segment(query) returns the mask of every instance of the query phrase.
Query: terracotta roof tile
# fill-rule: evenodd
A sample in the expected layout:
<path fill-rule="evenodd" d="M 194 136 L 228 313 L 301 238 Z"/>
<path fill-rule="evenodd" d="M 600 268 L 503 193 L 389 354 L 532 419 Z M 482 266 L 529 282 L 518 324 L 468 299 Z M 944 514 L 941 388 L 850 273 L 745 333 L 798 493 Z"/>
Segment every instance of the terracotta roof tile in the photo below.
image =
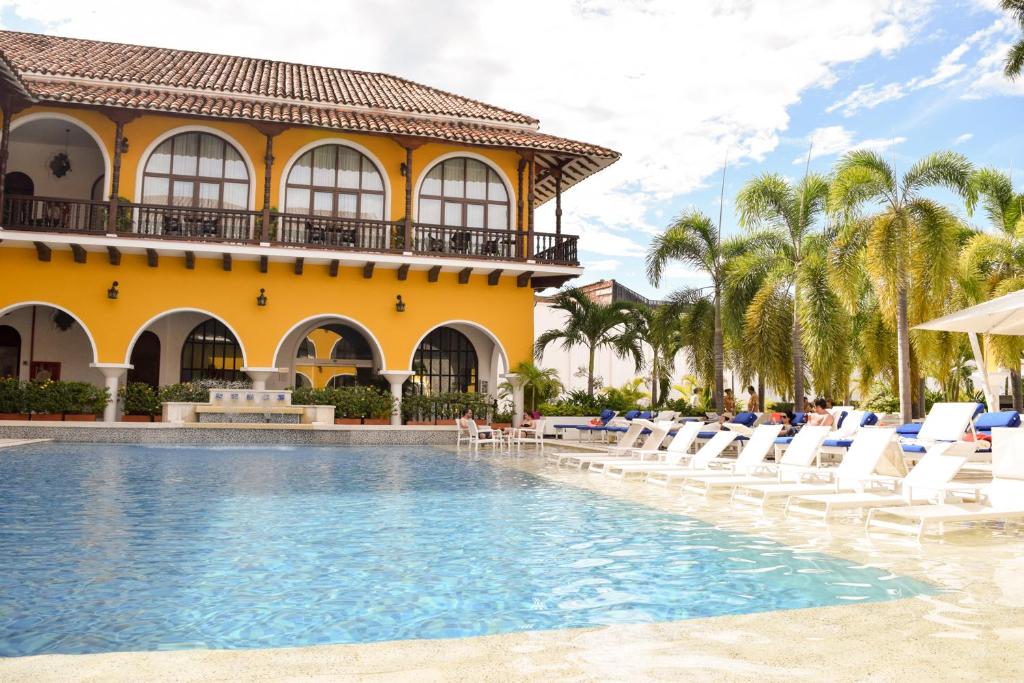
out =
<path fill-rule="evenodd" d="M 534 118 L 391 75 L 241 57 L 6 31 L 0 31 L 0 47 L 12 64 L 23 73 L 83 78 L 158 86 L 218 91 L 230 94 L 302 100 L 317 103 L 402 111 L 412 113 L 471 118 L 510 124 L 533 125 L 539 123 Z"/>

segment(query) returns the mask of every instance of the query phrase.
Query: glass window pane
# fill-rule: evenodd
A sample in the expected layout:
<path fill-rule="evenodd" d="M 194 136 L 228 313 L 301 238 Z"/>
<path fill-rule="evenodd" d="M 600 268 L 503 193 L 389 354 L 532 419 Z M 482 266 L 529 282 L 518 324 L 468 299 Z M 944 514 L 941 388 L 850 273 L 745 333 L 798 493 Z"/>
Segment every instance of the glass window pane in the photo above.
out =
<path fill-rule="evenodd" d="M 207 177 L 219 178 L 223 177 L 223 164 L 224 144 L 222 140 L 211 135 L 200 135 L 198 176 Z"/>
<path fill-rule="evenodd" d="M 286 194 L 285 210 L 290 213 L 308 213 L 309 209 L 310 193 L 309 189 L 293 188 L 288 188 Z"/>
<path fill-rule="evenodd" d="M 441 201 L 434 199 L 420 199 L 418 222 L 435 225 L 441 224 Z"/>
<path fill-rule="evenodd" d="M 438 165 L 433 167 L 424 180 L 421 189 L 421 194 L 435 196 L 440 196 L 442 187 L 442 183 L 443 165 Z"/>
<path fill-rule="evenodd" d="M 217 208 L 220 200 L 220 188 L 219 184 L 205 183 L 199 183 L 199 199 L 198 206 L 204 208 Z"/>
<path fill-rule="evenodd" d="M 245 209 L 248 205 L 248 185 L 240 183 L 224 183 L 223 188 L 223 208 L 232 209 Z"/>
<path fill-rule="evenodd" d="M 506 205 L 498 204 L 488 204 L 488 219 L 487 227 L 491 229 L 509 229 L 508 216 L 508 209 Z"/>
<path fill-rule="evenodd" d="M 332 193 L 316 192 L 314 193 L 313 212 L 316 215 L 320 215 L 329 216 L 333 214 L 333 197 Z"/>
<path fill-rule="evenodd" d="M 301 156 L 293 166 L 289 173 L 288 182 L 294 184 L 309 185 L 311 180 L 311 164 L 312 152 L 307 152 Z"/>
<path fill-rule="evenodd" d="M 151 154 L 146 167 L 146 172 L 157 173 L 169 173 L 170 169 L 170 164 L 172 140 L 168 139 L 161 143 Z"/>
<path fill-rule="evenodd" d="M 240 154 L 232 147 L 226 144 L 224 154 L 225 164 L 224 177 L 233 179 L 248 180 L 248 170 Z"/>
<path fill-rule="evenodd" d="M 169 182 L 167 178 L 151 177 L 146 176 L 144 180 L 144 184 L 143 203 L 163 205 L 170 204 L 168 194 L 169 186 Z"/>
<path fill-rule="evenodd" d="M 484 205 L 468 204 L 466 207 L 466 227 L 483 228 L 484 227 Z"/>
<path fill-rule="evenodd" d="M 197 169 L 198 133 L 187 133 L 179 135 L 174 138 L 174 151 L 172 167 L 174 175 L 195 176 Z"/>
<path fill-rule="evenodd" d="M 471 160 L 466 160 L 466 197 L 476 199 L 485 199 L 487 176 L 488 170 L 486 166 L 479 161 Z"/>
<path fill-rule="evenodd" d="M 462 204 L 455 202 L 445 202 L 444 207 L 444 219 L 443 224 L 449 226 L 459 226 L 463 225 L 462 220 Z"/>
<path fill-rule="evenodd" d="M 339 193 L 337 196 L 338 207 L 337 212 L 338 217 L 351 218 L 357 218 L 357 198 L 355 194 Z"/>
<path fill-rule="evenodd" d="M 359 187 L 360 173 L 360 165 L 361 155 L 356 151 L 346 147 L 337 146 L 338 152 L 338 186 L 346 188 L 356 189 Z"/>
<path fill-rule="evenodd" d="M 369 220 L 383 220 L 384 215 L 383 208 L 383 195 L 364 194 L 361 198 L 361 218 Z"/>
<path fill-rule="evenodd" d="M 327 145 L 313 150 L 313 186 L 333 187 L 335 183 L 335 150 L 334 146 Z"/>
<path fill-rule="evenodd" d="M 489 170 L 488 197 L 489 201 L 508 201 L 508 195 L 504 185 L 498 176 L 493 170 Z"/>
<path fill-rule="evenodd" d="M 465 170 L 462 158 L 444 162 L 444 195 L 447 197 L 464 197 L 464 192 Z"/>
<path fill-rule="evenodd" d="M 362 160 L 362 189 L 367 190 L 372 190 L 383 191 L 383 185 L 381 175 L 374 164 L 364 157 Z"/>
<path fill-rule="evenodd" d="M 173 191 L 172 204 L 179 206 L 192 206 L 195 188 L 193 182 L 185 181 L 175 181 L 173 184 Z"/>

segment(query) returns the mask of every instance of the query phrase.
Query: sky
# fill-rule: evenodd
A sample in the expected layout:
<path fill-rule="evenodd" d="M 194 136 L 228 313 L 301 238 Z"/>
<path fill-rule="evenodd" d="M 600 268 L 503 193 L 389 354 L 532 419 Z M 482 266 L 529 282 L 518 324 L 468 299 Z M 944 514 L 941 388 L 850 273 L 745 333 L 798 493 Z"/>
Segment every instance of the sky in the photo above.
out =
<path fill-rule="evenodd" d="M 617 163 L 564 193 L 563 231 L 578 234 L 585 274 L 577 284 L 610 277 L 654 298 L 677 288 L 706 284 L 703 274 L 673 266 L 657 290 L 645 279 L 644 258 L 650 241 L 682 211 L 695 207 L 718 219 L 723 164 L 727 162 L 722 234 L 739 231 L 732 198 L 747 179 L 769 171 L 798 179 L 811 149 L 810 170 L 824 172 L 847 150 L 868 147 L 882 152 L 900 168 L 940 148 L 961 151 L 977 164 L 1024 174 L 1024 80 L 1011 84 L 1001 74 L 1003 57 L 1019 31 L 997 8 L 999 0 L 522 0 L 512 3 L 483 0 L 410 1 L 336 0 L 325 2 L 250 0 L 164 0 L 160 3 L 64 0 L 0 1 L 2 28 L 267 58 L 391 73 L 538 117 L 542 131 L 611 147 L 623 155 Z M 553 201 L 536 211 L 540 229 L 554 230 Z M 985 229 L 984 219 L 975 215 L 970 222 Z"/>

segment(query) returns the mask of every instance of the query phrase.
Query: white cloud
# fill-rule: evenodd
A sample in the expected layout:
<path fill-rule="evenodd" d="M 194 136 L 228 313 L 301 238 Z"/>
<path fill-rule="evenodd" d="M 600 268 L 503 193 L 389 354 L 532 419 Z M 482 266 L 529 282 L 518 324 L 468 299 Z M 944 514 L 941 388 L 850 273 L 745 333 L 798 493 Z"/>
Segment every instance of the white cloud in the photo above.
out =
<path fill-rule="evenodd" d="M 906 137 L 872 138 L 857 140 L 855 132 L 848 130 L 842 126 L 829 126 L 816 129 L 808 137 L 807 144 L 814 144 L 811 148 L 811 159 L 828 156 L 843 154 L 850 151 L 860 149 L 869 149 L 877 151 L 881 151 L 902 143 L 906 141 Z M 806 153 L 793 159 L 793 164 L 802 164 L 806 162 Z"/>
<path fill-rule="evenodd" d="M 974 137 L 974 133 L 963 133 L 955 138 L 953 142 L 953 146 L 958 146 L 967 142 Z"/>
<path fill-rule="evenodd" d="M 610 272 L 618 270 L 621 265 L 620 261 L 616 259 L 603 259 L 605 260 L 590 261 L 585 264 L 588 272 Z"/>
<path fill-rule="evenodd" d="M 169 0 L 163 3 L 63 0 L 14 0 L 5 6 L 17 16 L 41 22 L 58 34 L 240 54 L 393 73 L 537 116 L 544 131 L 606 145 L 623 153 L 622 160 L 565 194 L 563 209 L 566 230 L 581 230 L 586 250 L 617 257 L 642 253 L 652 231 L 648 212 L 658 204 L 701 188 L 718 169 L 727 149 L 732 163 L 758 162 L 776 147 L 790 123 L 789 110 L 807 89 L 835 83 L 835 68 L 876 55 L 891 55 L 909 43 L 932 4 L 897 0 L 721 0 L 714 2 L 579 0 L 569 1 L 525 0 L 513 9 L 501 1 L 451 0 L 440 13 L 433 3 L 345 0 L 311 6 L 296 2 L 285 12 L 277 0 L 225 0 L 215 3 Z M 554 224 L 550 204 L 537 212 L 541 222 Z"/>
<path fill-rule="evenodd" d="M 846 97 L 838 100 L 824 110 L 829 113 L 840 110 L 844 117 L 852 117 L 864 109 L 872 109 L 883 103 L 900 99 L 906 95 L 904 87 L 901 83 L 892 82 L 879 87 L 874 83 L 860 85 Z"/>

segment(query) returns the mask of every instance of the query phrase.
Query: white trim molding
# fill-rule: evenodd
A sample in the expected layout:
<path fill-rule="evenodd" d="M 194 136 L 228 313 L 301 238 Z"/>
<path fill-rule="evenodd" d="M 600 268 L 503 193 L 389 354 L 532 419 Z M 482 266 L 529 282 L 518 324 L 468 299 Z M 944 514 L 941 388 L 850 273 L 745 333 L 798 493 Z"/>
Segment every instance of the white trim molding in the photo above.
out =
<path fill-rule="evenodd" d="M 243 372 L 248 365 L 248 358 L 243 339 L 234 327 L 221 316 L 204 309 L 188 307 L 181 307 L 164 311 L 152 317 L 136 330 L 126 349 L 125 358 L 125 364 L 130 363 L 130 357 L 135 345 L 142 333 L 159 320 L 177 313 L 196 313 L 208 316 L 222 323 L 234 335 L 242 355 L 243 367 L 239 369 Z M 181 355 L 181 348 L 176 352 Z"/>

